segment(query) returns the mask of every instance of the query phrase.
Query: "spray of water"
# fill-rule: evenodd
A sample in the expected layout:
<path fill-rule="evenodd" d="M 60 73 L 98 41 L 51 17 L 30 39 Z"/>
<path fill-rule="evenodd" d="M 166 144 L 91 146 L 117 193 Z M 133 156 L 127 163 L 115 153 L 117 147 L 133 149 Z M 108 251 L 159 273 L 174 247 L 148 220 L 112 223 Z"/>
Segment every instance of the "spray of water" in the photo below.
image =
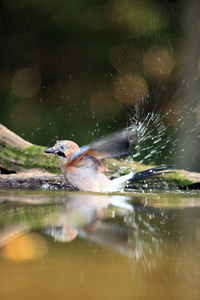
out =
<path fill-rule="evenodd" d="M 173 134 L 170 129 L 170 126 L 164 123 L 163 119 L 160 115 L 153 112 L 150 112 L 145 115 L 143 113 L 141 109 L 140 111 L 140 106 L 136 105 L 134 110 L 136 110 L 134 115 L 129 117 L 131 125 L 130 124 L 129 130 L 136 130 L 138 134 L 138 139 L 132 158 L 142 163 L 150 164 L 159 161 L 161 157 L 163 159 L 162 163 L 165 163 L 165 159 L 167 162 L 169 158 L 169 151 L 174 151 L 175 145 L 173 139 Z M 167 151 L 166 155 L 163 158 L 163 152 L 168 149 L 172 143 L 174 147 Z"/>
<path fill-rule="evenodd" d="M 187 127 L 187 123 L 184 122 L 185 118 L 183 110 L 176 113 L 174 113 L 171 109 L 164 113 L 161 112 L 157 113 L 153 111 L 146 113 L 144 108 L 145 106 L 144 100 L 142 105 L 136 104 L 133 111 L 129 116 L 130 125 L 128 129 L 132 131 L 137 131 L 138 135 L 138 139 L 132 159 L 146 164 L 163 164 L 170 163 L 187 167 L 189 168 L 191 162 L 185 154 L 185 150 L 189 145 L 194 153 L 195 148 L 200 136 L 198 135 L 199 123 L 196 123 L 194 127 L 190 128 Z M 187 109 L 186 117 L 190 118 L 194 118 L 197 110 L 191 109 Z M 181 145 L 180 149 L 180 134 L 185 135 Z M 170 117 L 166 123 L 166 118 L 170 115 Z M 176 119 L 176 126 L 174 126 L 174 119 Z M 190 139 L 192 134 L 194 134 L 194 138 Z"/>
<path fill-rule="evenodd" d="M 175 163 L 177 167 L 192 170 L 200 171 L 200 157 L 199 153 L 200 141 L 200 98 L 199 77 L 193 74 L 186 70 L 181 73 L 182 69 L 180 71 L 181 76 L 172 76 L 166 81 L 159 80 L 148 85 L 148 92 L 146 96 L 135 105 L 128 117 L 130 126 L 128 130 L 137 130 L 138 134 L 138 141 L 135 147 L 133 159 L 142 163 L 149 164 L 153 163 L 158 164 Z M 129 47 L 125 40 L 116 59 L 115 68 L 118 74 L 130 75 L 124 68 L 129 66 L 129 64 L 124 64 L 123 60 Z M 139 62 L 142 67 L 142 60 Z M 126 93 L 130 93 L 127 89 Z M 144 78 L 147 75 L 143 74 Z M 133 63 L 135 61 L 133 56 Z"/>

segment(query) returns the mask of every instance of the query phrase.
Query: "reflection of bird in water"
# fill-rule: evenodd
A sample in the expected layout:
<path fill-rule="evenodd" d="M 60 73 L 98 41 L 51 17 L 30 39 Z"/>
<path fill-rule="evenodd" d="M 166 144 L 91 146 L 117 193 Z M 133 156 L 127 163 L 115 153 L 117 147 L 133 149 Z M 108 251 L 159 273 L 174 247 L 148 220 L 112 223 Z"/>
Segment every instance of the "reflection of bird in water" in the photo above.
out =
<path fill-rule="evenodd" d="M 122 131 L 124 132 L 116 133 L 101 140 L 92 143 L 86 146 L 80 148 L 76 143 L 67 140 L 59 141 L 52 147 L 44 150 L 45 153 L 53 153 L 58 155 L 61 161 L 61 170 L 68 181 L 75 187 L 82 191 L 105 192 L 113 192 L 122 190 L 128 183 L 146 179 L 155 176 L 163 175 L 165 172 L 173 166 L 162 166 L 149 169 L 141 172 L 128 174 L 112 180 L 111 180 L 104 175 L 105 167 L 100 159 L 108 157 L 115 157 L 121 155 L 126 155 L 131 153 L 130 146 L 131 142 L 136 139 L 137 135 L 138 134 L 126 131 Z"/>
<path fill-rule="evenodd" d="M 101 195 L 87 195 L 73 194 L 67 198 L 67 202 L 62 207 L 59 218 L 56 223 L 53 220 L 53 226 L 51 226 L 51 218 L 48 217 L 48 226 L 45 227 L 43 231 L 44 233 L 53 237 L 55 241 L 64 242 L 72 242 L 77 236 L 95 243 L 116 250 L 114 251 L 123 252 L 131 249 L 134 250 L 134 243 L 129 244 L 129 228 L 124 226 L 120 226 L 116 224 L 103 221 L 106 217 L 106 211 L 109 205 L 114 203 L 114 205 L 119 204 L 119 209 L 124 208 L 125 210 L 132 211 L 132 205 L 127 204 L 125 201 L 127 197 Z"/>
<path fill-rule="evenodd" d="M 155 229 L 154 231 L 149 222 L 150 218 L 148 216 L 152 215 L 152 217 L 166 219 L 166 215 L 170 214 L 170 211 L 165 213 L 159 209 L 154 209 L 144 205 L 144 201 L 140 201 L 132 203 L 126 201 L 133 199 L 126 196 L 112 195 L 101 195 L 73 193 L 67 196 L 66 203 L 63 203 L 59 217 L 55 220 L 54 216 L 49 215 L 46 221 L 46 225 L 43 231 L 45 234 L 53 237 L 55 241 L 62 242 L 70 242 L 74 240 L 78 237 L 88 240 L 94 243 L 114 250 L 121 253 L 130 253 L 134 254 L 136 245 L 143 245 L 148 235 L 154 233 L 155 237 L 157 234 Z M 126 220 L 131 220 L 131 225 L 128 221 L 121 224 L 121 219 L 122 215 Z M 116 219 L 109 220 L 109 216 L 113 215 L 113 211 Z M 147 232 L 143 233 L 146 227 Z M 143 214 L 144 220 L 141 219 Z M 119 222 L 118 216 L 120 219 L 120 225 Z M 142 228 L 140 231 L 140 225 Z"/>

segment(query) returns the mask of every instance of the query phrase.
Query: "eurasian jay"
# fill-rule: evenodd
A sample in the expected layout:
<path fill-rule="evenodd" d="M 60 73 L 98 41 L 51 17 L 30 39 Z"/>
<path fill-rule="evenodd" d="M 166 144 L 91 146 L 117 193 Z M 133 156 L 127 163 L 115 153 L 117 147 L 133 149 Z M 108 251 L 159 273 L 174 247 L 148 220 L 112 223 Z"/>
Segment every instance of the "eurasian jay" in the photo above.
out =
<path fill-rule="evenodd" d="M 127 155 L 131 153 L 130 145 L 132 141 L 136 140 L 138 134 L 127 131 L 122 131 L 109 136 L 103 139 L 93 142 L 86 146 L 80 148 L 75 142 L 67 140 L 58 141 L 54 146 L 44 150 L 45 153 L 50 153 L 57 154 L 61 161 L 61 170 L 65 177 L 71 185 L 82 191 L 101 192 L 115 192 L 120 191 L 126 187 L 129 183 L 168 173 L 166 171 L 174 167 L 170 165 L 165 165 L 149 169 L 135 173 L 132 172 L 127 175 L 111 180 L 104 174 L 105 168 L 104 164 L 100 160 L 108 157 L 114 157 L 122 155 Z"/>

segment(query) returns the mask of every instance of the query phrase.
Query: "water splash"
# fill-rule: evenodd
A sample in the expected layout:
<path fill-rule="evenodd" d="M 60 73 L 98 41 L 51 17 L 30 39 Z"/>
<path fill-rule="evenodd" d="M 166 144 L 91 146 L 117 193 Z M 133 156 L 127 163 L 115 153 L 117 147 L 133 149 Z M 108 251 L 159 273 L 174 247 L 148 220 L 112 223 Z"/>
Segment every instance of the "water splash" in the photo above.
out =
<path fill-rule="evenodd" d="M 140 162 L 140 163 L 144 163 L 148 164 L 157 162 L 157 161 L 163 158 L 162 162 L 163 164 L 168 157 L 167 153 L 164 159 L 163 157 L 163 153 L 173 142 L 170 126 L 165 124 L 162 117 L 158 114 L 153 112 L 149 112 L 145 117 L 144 113 L 145 112 L 141 110 L 139 105 L 135 105 L 135 114 L 132 116 L 128 116 L 131 124 L 128 130 L 136 130 L 138 134 L 138 140 L 132 158 Z"/>
<path fill-rule="evenodd" d="M 196 135 L 196 138 L 191 139 L 191 135 L 198 132 L 199 128 L 199 122 L 192 128 L 188 128 L 184 121 L 185 119 L 183 110 L 179 110 L 175 113 L 170 109 L 164 113 L 160 111 L 159 113 L 154 112 L 154 111 L 146 113 L 145 110 L 145 100 L 142 105 L 135 104 L 134 111 L 129 115 L 130 127 L 127 129 L 138 132 L 138 140 L 135 146 L 134 153 L 131 159 L 147 164 L 156 164 L 173 163 L 171 164 L 190 166 L 190 159 L 185 155 L 186 149 L 190 139 L 190 146 L 192 151 L 195 151 L 196 145 L 198 142 L 200 136 Z M 196 111 L 195 109 L 187 109 L 186 118 L 194 118 Z M 180 149 L 180 135 L 184 134 L 184 142 L 183 140 Z M 170 115 L 172 116 L 166 121 L 166 118 Z M 176 126 L 175 123 L 175 118 L 176 120 Z"/>
<path fill-rule="evenodd" d="M 173 38 L 168 40 L 168 46 L 158 40 L 158 44 L 161 50 L 166 47 L 176 63 L 173 71 L 165 73 L 168 75 L 167 80 L 162 80 L 162 76 L 154 78 L 154 69 L 152 66 L 150 74 L 145 73 L 144 62 L 144 55 L 151 46 L 147 37 L 145 45 L 145 39 L 141 42 L 144 42 L 143 46 L 136 44 L 130 44 L 125 38 L 122 45 L 116 51 L 112 61 L 114 67 L 117 75 L 121 75 L 128 76 L 134 72 L 141 75 L 147 83 L 148 89 L 146 96 L 137 100 L 133 108 L 135 102 L 131 97 L 131 87 L 126 90 L 126 94 L 129 98 L 129 103 L 124 105 L 125 109 L 131 105 L 133 109 L 129 115 L 130 126 L 129 130 L 137 130 L 138 134 L 138 142 L 135 148 L 133 159 L 146 164 L 155 163 L 155 164 L 166 163 L 176 164 L 177 167 L 188 169 L 195 171 L 200 171 L 200 157 L 199 153 L 200 143 L 200 83 L 199 72 L 197 69 L 198 63 L 196 62 L 195 68 L 191 64 L 191 60 L 185 58 L 183 54 L 187 52 L 185 46 L 186 40 L 179 40 L 180 44 L 175 44 Z M 114 95 L 119 102 L 120 93 Z M 121 82 L 121 89 L 126 88 L 123 82 Z M 153 62 L 150 60 L 148 65 L 153 66 Z M 161 72 L 164 64 L 160 64 Z"/>

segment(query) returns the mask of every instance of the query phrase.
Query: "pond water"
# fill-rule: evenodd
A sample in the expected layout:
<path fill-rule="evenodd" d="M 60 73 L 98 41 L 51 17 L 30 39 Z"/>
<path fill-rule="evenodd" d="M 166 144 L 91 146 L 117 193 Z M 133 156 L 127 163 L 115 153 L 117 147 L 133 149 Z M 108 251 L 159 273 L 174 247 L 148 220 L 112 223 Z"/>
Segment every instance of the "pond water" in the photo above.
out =
<path fill-rule="evenodd" d="M 200 193 L 160 192 L 131 193 L 112 195 L 57 191 L 40 191 L 0 190 L 0 300 L 15 299 L 157 299 L 200 299 Z"/>

